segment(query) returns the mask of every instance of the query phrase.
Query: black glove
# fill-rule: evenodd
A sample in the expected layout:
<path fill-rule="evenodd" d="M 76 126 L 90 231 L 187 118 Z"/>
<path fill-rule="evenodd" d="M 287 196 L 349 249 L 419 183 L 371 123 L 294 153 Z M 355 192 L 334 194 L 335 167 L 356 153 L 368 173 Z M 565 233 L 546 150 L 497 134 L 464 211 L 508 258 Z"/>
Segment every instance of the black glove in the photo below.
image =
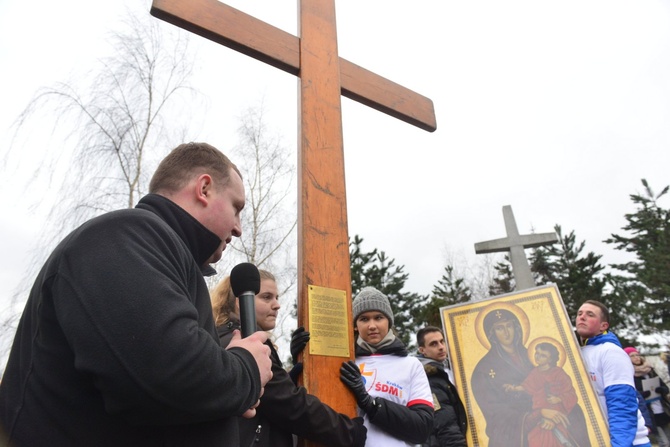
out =
<path fill-rule="evenodd" d="M 652 393 L 648 390 L 646 390 L 642 392 L 642 395 L 644 399 L 648 398 L 651 394 Z"/>
<path fill-rule="evenodd" d="M 354 423 L 354 427 L 353 440 L 352 447 L 364 447 L 366 442 L 367 432 L 367 428 L 363 425 L 364 421 L 363 417 L 358 417 L 351 419 Z"/>
<path fill-rule="evenodd" d="M 303 363 L 298 361 L 288 373 L 293 383 L 297 386 L 298 384 L 298 380 L 300 375 L 303 371 Z"/>
<path fill-rule="evenodd" d="M 294 365 L 298 363 L 298 358 L 299 354 L 303 351 L 307 343 L 310 339 L 310 332 L 305 331 L 304 327 L 301 326 L 294 331 L 291 337 L 290 346 L 290 350 L 292 358 L 292 361 Z"/>
<path fill-rule="evenodd" d="M 668 393 L 668 388 L 664 386 L 660 386 L 655 389 L 655 392 L 661 395 L 669 394 Z"/>
<path fill-rule="evenodd" d="M 361 373 L 359 368 L 353 360 L 347 362 L 343 362 L 340 371 L 340 379 L 347 387 L 351 389 L 358 404 L 361 409 L 370 416 L 373 416 L 376 411 L 376 402 L 367 392 L 361 376 Z"/>

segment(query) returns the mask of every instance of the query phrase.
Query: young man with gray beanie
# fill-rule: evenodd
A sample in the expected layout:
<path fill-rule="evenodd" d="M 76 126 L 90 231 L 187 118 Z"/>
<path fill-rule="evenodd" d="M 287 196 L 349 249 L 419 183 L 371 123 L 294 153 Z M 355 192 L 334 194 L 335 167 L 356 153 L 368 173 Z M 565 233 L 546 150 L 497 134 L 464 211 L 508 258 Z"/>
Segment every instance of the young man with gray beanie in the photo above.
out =
<path fill-rule="evenodd" d="M 364 423 L 368 430 L 367 446 L 403 447 L 424 443 L 433 429 L 433 400 L 428 380 L 421 363 L 417 358 L 409 356 L 405 346 L 394 334 L 392 330 L 394 320 L 393 313 L 388 297 L 374 287 L 364 287 L 356 296 L 353 302 L 352 309 L 356 339 L 356 360 L 343 363 L 340 372 L 342 382 L 351 389 L 358 403 L 360 415 L 364 417 Z"/>

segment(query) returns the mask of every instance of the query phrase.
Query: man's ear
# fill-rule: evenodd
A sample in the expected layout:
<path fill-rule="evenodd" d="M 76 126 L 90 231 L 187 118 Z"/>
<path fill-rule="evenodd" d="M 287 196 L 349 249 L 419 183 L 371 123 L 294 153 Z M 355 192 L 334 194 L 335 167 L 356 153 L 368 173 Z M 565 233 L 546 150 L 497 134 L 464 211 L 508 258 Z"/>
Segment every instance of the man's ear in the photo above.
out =
<path fill-rule="evenodd" d="M 609 328 L 609 323 L 605 321 L 601 322 L 601 332 L 604 332 L 608 330 Z"/>
<path fill-rule="evenodd" d="M 213 185 L 212 178 L 209 174 L 203 174 L 198 177 L 196 184 L 196 189 L 195 193 L 196 195 L 197 201 L 202 203 L 203 205 L 207 206 L 213 189 Z"/>
<path fill-rule="evenodd" d="M 419 346 L 418 349 L 419 353 L 424 354 L 425 349 L 423 348 L 425 347 Z"/>

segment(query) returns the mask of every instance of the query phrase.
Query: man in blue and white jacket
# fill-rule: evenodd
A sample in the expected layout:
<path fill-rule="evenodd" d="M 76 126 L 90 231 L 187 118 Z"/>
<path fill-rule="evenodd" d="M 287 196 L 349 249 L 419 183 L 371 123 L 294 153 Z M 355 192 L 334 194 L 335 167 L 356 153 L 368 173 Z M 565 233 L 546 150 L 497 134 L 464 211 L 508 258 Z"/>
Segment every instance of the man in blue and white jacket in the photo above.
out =
<path fill-rule="evenodd" d="M 601 406 L 608 421 L 612 447 L 651 447 L 643 417 L 638 408 L 636 390 L 634 384 L 634 370 L 616 335 L 608 332 L 609 324 L 609 312 L 606 306 L 597 301 L 588 300 L 579 308 L 575 322 L 576 331 L 581 339 L 583 357 Z"/>

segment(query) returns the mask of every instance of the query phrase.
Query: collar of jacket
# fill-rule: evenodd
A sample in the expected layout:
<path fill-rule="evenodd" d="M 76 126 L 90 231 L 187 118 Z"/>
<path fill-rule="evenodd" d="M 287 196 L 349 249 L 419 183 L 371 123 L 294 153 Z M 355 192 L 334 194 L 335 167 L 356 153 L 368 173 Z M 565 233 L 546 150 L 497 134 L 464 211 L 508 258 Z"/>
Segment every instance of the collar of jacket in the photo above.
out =
<path fill-rule="evenodd" d="M 148 194 L 140 200 L 136 208 L 147 210 L 153 212 L 166 222 L 178 235 L 185 243 L 204 276 L 211 276 L 217 272 L 207 262 L 210 257 L 214 253 L 221 243 L 220 238 L 208 229 L 182 208 L 167 198 L 157 194 Z"/>
<path fill-rule="evenodd" d="M 220 337 L 224 337 L 232 332 L 236 329 L 241 329 L 241 325 L 239 319 L 234 316 L 230 316 L 228 320 L 224 323 L 217 327 L 217 332 Z"/>
<path fill-rule="evenodd" d="M 433 359 L 426 357 L 419 353 L 416 357 L 419 359 L 422 364 L 427 375 L 434 375 L 440 373 L 446 374 L 445 368 L 444 364 Z"/>
<path fill-rule="evenodd" d="M 598 345 L 606 343 L 613 343 L 621 348 L 622 346 L 617 336 L 610 332 L 606 331 L 596 336 L 591 338 L 589 338 L 584 340 L 582 344 L 583 346 L 592 345 Z"/>

